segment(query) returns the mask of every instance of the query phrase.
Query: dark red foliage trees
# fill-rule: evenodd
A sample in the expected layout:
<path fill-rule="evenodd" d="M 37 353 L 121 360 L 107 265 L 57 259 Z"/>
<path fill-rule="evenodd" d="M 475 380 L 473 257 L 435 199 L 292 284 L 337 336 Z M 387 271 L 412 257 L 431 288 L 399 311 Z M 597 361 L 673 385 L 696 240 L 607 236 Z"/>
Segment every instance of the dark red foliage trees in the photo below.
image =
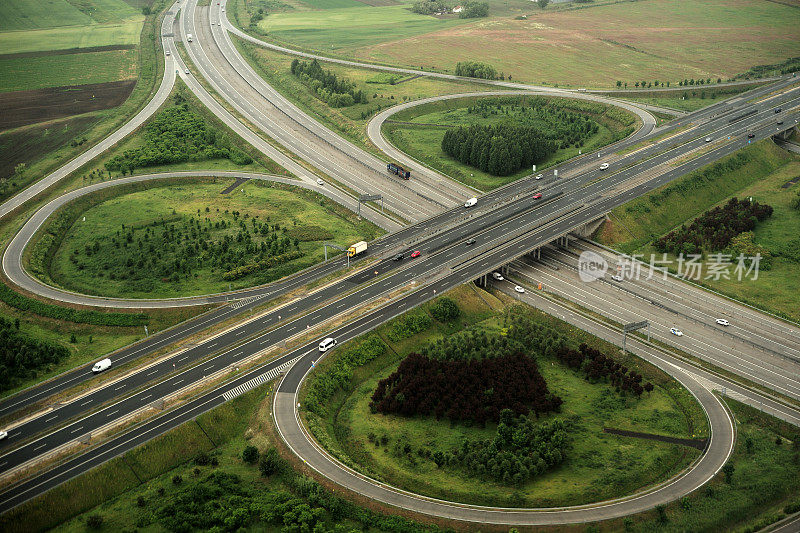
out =
<path fill-rule="evenodd" d="M 653 390 L 653 385 L 649 382 L 642 385 L 643 377 L 636 372 L 615 361 L 612 357 L 606 355 L 594 348 L 581 344 L 578 351 L 565 347 L 559 348 L 556 355 L 559 360 L 570 368 L 583 371 L 587 380 L 594 382 L 606 379 L 620 392 L 631 392 L 638 397 L 646 390 L 649 392 Z"/>

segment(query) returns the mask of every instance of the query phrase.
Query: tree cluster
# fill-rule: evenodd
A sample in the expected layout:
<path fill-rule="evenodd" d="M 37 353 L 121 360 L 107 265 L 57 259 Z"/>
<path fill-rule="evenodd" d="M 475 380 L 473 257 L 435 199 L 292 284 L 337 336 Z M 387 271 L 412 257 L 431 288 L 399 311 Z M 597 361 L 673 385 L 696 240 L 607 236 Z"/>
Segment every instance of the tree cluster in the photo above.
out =
<path fill-rule="evenodd" d="M 114 156 L 104 164 L 107 171 L 119 171 L 124 175 L 138 168 L 221 158 L 228 159 L 239 165 L 250 164 L 252 160 L 248 155 L 232 146 L 227 136 L 219 133 L 200 116 L 192 111 L 187 103 L 160 111 L 144 128 L 144 146 L 125 151 L 123 154 Z"/>
<path fill-rule="evenodd" d="M 446 417 L 453 421 L 472 421 L 482 425 L 489 421 L 498 422 L 502 409 L 510 409 L 516 414 L 543 413 L 558 410 L 563 400 L 550 392 L 533 359 L 519 353 L 497 357 L 476 359 L 445 360 L 433 359 L 413 352 L 401 362 L 397 370 L 387 378 L 380 381 L 372 396 L 370 406 L 373 411 L 385 414 L 398 414 L 403 416 L 434 415 L 438 419 Z"/>
<path fill-rule="evenodd" d="M 73 248 L 70 259 L 79 270 L 85 270 L 94 276 L 117 280 L 137 281 L 159 279 L 163 283 L 180 281 L 182 277 L 193 275 L 199 269 L 209 269 L 224 280 L 234 280 L 254 272 L 271 268 L 302 256 L 299 246 L 299 239 L 288 236 L 288 228 L 251 218 L 237 211 L 211 214 L 207 207 L 205 216 L 199 215 L 186 217 L 177 215 L 141 226 L 122 225 L 113 235 L 101 236 L 79 248 Z"/>
<path fill-rule="evenodd" d="M 443 457 L 445 463 L 462 467 L 474 476 L 499 482 L 519 485 L 543 473 L 562 462 L 566 456 L 567 440 L 567 432 L 563 422 L 558 419 L 546 422 L 540 422 L 523 415 L 515 417 L 512 410 L 503 410 L 500 419 L 494 439 L 474 441 L 466 440 L 450 454 Z"/>
<path fill-rule="evenodd" d="M 491 65 L 479 62 L 467 61 L 462 62 L 458 62 L 455 71 L 455 75 L 458 76 L 470 77 L 490 80 L 499 79 L 497 70 Z"/>
<path fill-rule="evenodd" d="M 651 382 L 642 383 L 643 379 L 642 375 L 626 367 L 600 351 L 582 343 L 577 351 L 566 347 L 561 347 L 556 354 L 559 361 L 573 369 L 582 371 L 588 381 L 595 382 L 606 379 L 619 393 L 629 392 L 639 397 L 644 391 L 651 392 L 654 388 Z"/>
<path fill-rule="evenodd" d="M 367 96 L 363 90 L 357 89 L 355 84 L 347 79 L 337 77 L 332 71 L 323 69 L 317 60 L 305 61 L 294 59 L 291 64 L 291 73 L 299 78 L 301 82 L 314 92 L 317 97 L 332 107 L 348 107 L 355 104 L 368 102 Z"/>
<path fill-rule="evenodd" d="M 407 313 L 395 319 L 389 324 L 388 329 L 387 336 L 391 341 L 396 342 L 402 340 L 427 329 L 431 326 L 432 321 L 429 315 L 423 311 L 419 310 Z"/>
<path fill-rule="evenodd" d="M 451 11 L 454 4 L 438 0 L 425 0 L 416 2 L 411 6 L 411 11 L 418 14 L 427 15 L 431 15 L 437 13 L 448 13 Z"/>
<path fill-rule="evenodd" d="M 456 302 L 448 297 L 440 297 L 430 305 L 429 309 L 432 316 L 440 322 L 448 322 L 454 320 L 460 316 L 461 311 Z"/>
<path fill-rule="evenodd" d="M 658 239 L 654 243 L 654 247 L 660 252 L 665 252 L 691 254 L 699 253 L 704 248 L 714 251 L 722 250 L 729 246 L 733 238 L 742 233 L 752 231 L 758 222 L 762 222 L 772 215 L 773 208 L 769 205 L 752 202 L 748 199 L 739 200 L 732 197 L 723 207 L 718 206 L 697 217 L 688 227 L 684 224 L 679 230 L 674 230 Z"/>
<path fill-rule="evenodd" d="M 472 18 L 478 18 L 487 17 L 489 13 L 489 4 L 485 2 L 469 1 L 463 5 L 463 10 L 459 14 L 459 18 L 465 19 Z"/>
<path fill-rule="evenodd" d="M 35 340 L 28 337 L 19 331 L 19 321 L 13 322 L 0 316 L 0 392 L 12 389 L 25 379 L 35 377 L 39 371 L 57 363 L 70 355 L 69 350 L 57 344 Z"/>
<path fill-rule="evenodd" d="M 516 126 L 508 124 L 494 125 L 473 125 L 468 128 L 460 127 L 446 131 L 441 143 L 442 151 L 460 162 L 497 176 L 506 176 L 522 168 L 541 161 L 556 150 L 557 146 L 554 141 L 544 138 L 536 128 L 528 126 Z"/>

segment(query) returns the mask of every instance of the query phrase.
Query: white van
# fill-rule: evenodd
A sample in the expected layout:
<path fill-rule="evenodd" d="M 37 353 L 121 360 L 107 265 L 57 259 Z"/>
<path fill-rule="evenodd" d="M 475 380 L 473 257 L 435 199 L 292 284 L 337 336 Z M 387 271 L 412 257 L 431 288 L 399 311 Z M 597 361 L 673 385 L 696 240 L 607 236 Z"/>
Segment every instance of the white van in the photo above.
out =
<path fill-rule="evenodd" d="M 477 204 L 477 199 L 478 198 L 474 197 L 472 198 L 471 198 L 465 202 L 464 207 L 467 208 L 468 208 Z"/>
<path fill-rule="evenodd" d="M 319 345 L 319 352 L 323 353 L 336 346 L 337 342 L 335 339 L 329 337 L 323 340 Z"/>
<path fill-rule="evenodd" d="M 92 368 L 92 372 L 96 374 L 101 372 L 109 368 L 112 363 L 110 359 L 106 358 L 96 363 Z"/>

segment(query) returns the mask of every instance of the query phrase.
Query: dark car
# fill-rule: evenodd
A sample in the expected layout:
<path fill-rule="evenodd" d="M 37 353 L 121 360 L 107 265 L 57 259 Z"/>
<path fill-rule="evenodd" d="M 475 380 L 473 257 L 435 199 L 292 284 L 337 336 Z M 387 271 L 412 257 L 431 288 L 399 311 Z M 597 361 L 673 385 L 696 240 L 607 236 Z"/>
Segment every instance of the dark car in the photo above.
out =
<path fill-rule="evenodd" d="M 778 120 L 777 123 L 779 125 L 781 125 L 785 122 L 782 120 Z"/>
<path fill-rule="evenodd" d="M 783 110 L 780 107 L 778 108 L 776 108 L 774 112 L 776 113 L 776 114 L 781 112 Z"/>
<path fill-rule="evenodd" d="M 400 253 L 393 257 L 393 261 L 400 261 L 404 259 L 404 254 Z"/>
<path fill-rule="evenodd" d="M 747 137 L 749 138 L 753 138 L 755 137 L 754 133 L 748 133 Z"/>
<path fill-rule="evenodd" d="M 465 242 L 466 245 L 470 245 L 475 244 L 476 240 L 473 238 L 471 238 L 466 241 Z"/>

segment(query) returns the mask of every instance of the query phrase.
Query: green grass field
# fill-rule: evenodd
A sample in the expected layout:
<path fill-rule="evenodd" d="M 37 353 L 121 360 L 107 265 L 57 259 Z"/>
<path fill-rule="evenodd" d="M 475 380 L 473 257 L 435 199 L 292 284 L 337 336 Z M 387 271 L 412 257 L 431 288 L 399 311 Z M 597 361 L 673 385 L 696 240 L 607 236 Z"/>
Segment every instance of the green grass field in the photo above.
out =
<path fill-rule="evenodd" d="M 312 429 L 327 428 L 327 436 L 319 440 L 323 442 L 332 437 L 337 450 L 345 450 L 350 463 L 384 481 L 433 497 L 486 505 L 551 506 L 585 503 L 624 495 L 668 477 L 697 456 L 696 450 L 661 443 L 645 442 L 603 434 L 602 427 L 610 427 L 684 437 L 706 436 L 705 418 L 689 394 L 662 373 L 640 360 L 630 357 L 623 364 L 635 365 L 657 385 L 653 393 L 637 400 L 621 397 L 604 384 L 592 384 L 554 360 L 540 358 L 539 367 L 551 391 L 565 400 L 561 412 L 540 419 L 560 418 L 569 425 L 570 443 L 566 461 L 557 468 L 519 487 L 474 479 L 452 468 L 438 468 L 428 459 L 418 458 L 415 464 L 394 454 L 391 448 L 397 443 L 410 443 L 415 457 L 417 448 L 447 450 L 456 446 L 465 438 L 491 438 L 495 427 L 477 428 L 426 417 L 405 418 L 400 416 L 372 414 L 369 407 L 370 397 L 378 381 L 393 372 L 402 358 L 422 345 L 470 326 L 496 333 L 502 325 L 502 310 L 489 307 L 467 286 L 452 291 L 451 296 L 459 302 L 463 315 L 457 325 L 437 325 L 401 342 L 391 342 L 386 335 L 387 327 L 379 328 L 378 333 L 391 350 L 356 371 L 348 386 L 352 392 L 336 394 L 328 403 L 330 416 L 322 421 L 309 414 Z M 576 343 L 587 342 L 597 345 L 599 341 L 535 310 L 528 310 L 544 322 L 554 325 Z M 386 435 L 389 441 L 386 446 L 375 446 L 367 438 L 371 433 L 380 437 Z M 318 372 L 329 371 L 332 361 L 322 360 Z M 617 355 L 617 349 L 602 344 L 602 349 Z"/>
<path fill-rule="evenodd" d="M 0 72 L 5 74 L 0 79 L 0 92 L 28 90 L 69 85 L 76 85 L 114 81 L 133 78 L 137 76 L 137 50 L 113 50 L 109 51 L 76 54 L 43 56 L 39 57 L 0 59 Z"/>
<path fill-rule="evenodd" d="M 417 123 L 421 125 L 400 124 L 388 122 L 384 124 L 383 131 L 387 139 L 399 149 L 432 167 L 464 183 L 485 191 L 491 190 L 531 174 L 531 168 L 526 168 L 508 176 L 495 176 L 464 164 L 445 154 L 441 147 L 441 142 L 446 128 L 429 125 L 448 126 L 455 126 L 476 124 L 487 125 L 511 121 L 515 120 L 504 114 L 484 116 L 468 112 L 468 107 L 475 104 L 477 98 L 469 98 L 438 102 L 421 106 L 403 111 L 393 116 L 392 121 Z M 635 120 L 632 116 L 625 113 L 618 115 L 616 108 L 592 104 L 596 107 L 594 113 L 586 112 L 581 113 L 597 120 L 599 127 L 598 132 L 587 139 L 581 151 L 587 152 L 616 141 L 618 134 L 631 125 L 620 122 L 620 120 Z M 550 167 L 578 155 L 579 148 L 570 146 L 559 150 L 552 154 L 537 166 L 537 171 Z"/>
<path fill-rule="evenodd" d="M 128 21 L 124 22 L 84 27 L 61 27 L 20 32 L 6 32 L 0 33 L 0 49 L 4 54 L 45 51 L 115 45 L 138 45 L 142 26 L 141 21 Z"/>
<path fill-rule="evenodd" d="M 774 206 L 772 217 L 757 225 L 754 240 L 776 254 L 797 237 L 797 229 L 800 225 L 800 213 L 789 206 L 800 185 L 783 188 L 784 184 L 800 174 L 800 158 L 789 154 L 767 140 L 747 148 L 742 152 L 747 159 L 746 164 L 736 170 L 719 174 L 713 180 L 691 185 L 693 173 L 665 187 L 669 192 L 655 203 L 651 199 L 658 191 L 627 203 L 612 212 L 612 222 L 603 225 L 596 236 L 600 241 L 628 253 L 644 253 L 646 258 L 654 251 L 649 242 L 733 196 L 741 198 L 752 196 L 754 200 Z M 800 320 L 800 302 L 796 291 L 786 290 L 800 283 L 800 269 L 797 264 L 783 257 L 775 257 L 771 271 L 760 270 L 757 280 L 737 280 L 734 275 L 730 280 L 701 280 L 704 285 L 771 312 L 776 312 L 795 320 Z M 682 190 L 688 186 L 689 192 Z"/>
<path fill-rule="evenodd" d="M 489 18 L 468 20 L 417 15 L 410 12 L 406 5 L 301 11 L 287 10 L 271 13 L 259 23 L 259 30 L 275 40 L 301 47 L 374 62 L 452 72 L 456 63 L 467 59 L 488 62 L 517 81 L 577 87 L 613 87 L 616 81 L 669 80 L 674 83 L 685 78 L 730 78 L 757 64 L 771 64 L 799 55 L 796 6 L 753 0 L 705 0 L 689 3 L 672 0 L 645 0 L 636 2 L 599 2 L 587 5 L 549 6 L 543 11 L 530 2 L 491 2 Z M 527 15 L 526 20 L 515 20 L 516 15 Z"/>
<path fill-rule="evenodd" d="M 179 281 L 164 278 L 160 267 L 139 279 L 111 279 L 109 274 L 125 264 L 118 265 L 120 254 L 110 241 L 123 224 L 130 228 L 142 228 L 154 221 L 175 219 L 175 226 L 182 228 L 183 222 L 191 217 L 208 218 L 214 223 L 223 220 L 232 225 L 227 229 L 212 229 L 211 241 L 221 241 L 226 235 L 236 239 L 239 226 L 231 212 L 237 211 L 249 217 L 287 228 L 290 238 L 295 231 L 310 227 L 324 228 L 333 236 L 330 240 L 343 246 L 361 240 L 370 240 L 377 235 L 377 229 L 365 221 L 355 222 L 355 215 L 350 216 L 341 209 L 321 206 L 316 194 L 272 187 L 268 184 L 252 181 L 238 187 L 228 195 L 219 194 L 233 183 L 234 179 L 220 179 L 209 181 L 192 181 L 167 187 L 159 186 L 109 199 L 79 214 L 79 218 L 67 233 L 52 259 L 50 274 L 54 281 L 69 290 L 118 297 L 171 297 L 218 292 L 264 283 L 322 261 L 324 251 L 319 241 L 300 242 L 300 250 L 306 255 L 282 265 L 254 273 L 229 283 L 222 278 L 224 269 L 206 265 L 194 269 L 186 275 L 182 273 Z M 70 260 L 75 250 L 81 251 L 95 242 L 102 243 L 101 250 L 77 263 Z M 143 237 L 144 231 L 137 231 L 137 240 Z M 251 230 L 250 219 L 242 218 Z M 258 245 L 260 237 L 253 237 Z M 88 264 L 84 271 L 81 264 Z"/>

